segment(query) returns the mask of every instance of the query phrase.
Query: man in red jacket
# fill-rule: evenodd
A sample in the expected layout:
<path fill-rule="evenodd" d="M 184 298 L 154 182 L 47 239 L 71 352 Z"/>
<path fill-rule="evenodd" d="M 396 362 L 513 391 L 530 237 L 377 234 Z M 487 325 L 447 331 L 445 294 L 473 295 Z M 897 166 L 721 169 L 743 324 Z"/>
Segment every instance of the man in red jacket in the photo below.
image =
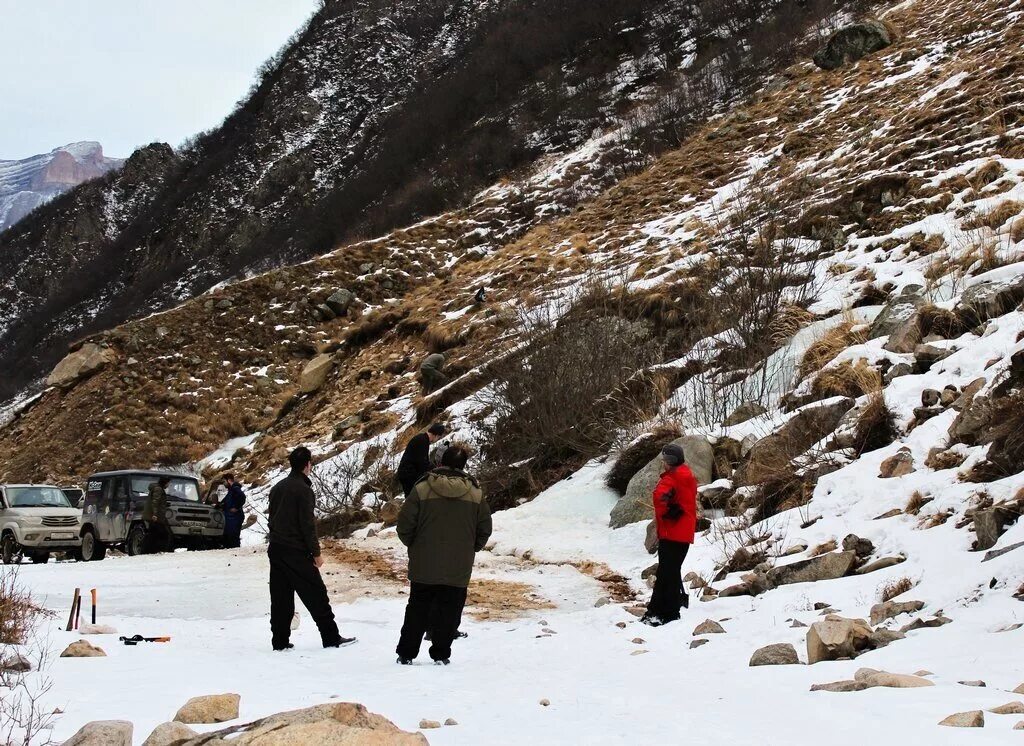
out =
<path fill-rule="evenodd" d="M 653 498 L 658 537 L 658 569 L 651 599 L 646 613 L 641 621 L 652 626 L 656 626 L 679 619 L 685 596 L 682 585 L 681 568 L 689 547 L 693 543 L 696 525 L 696 509 L 697 481 L 685 461 L 683 449 L 676 444 L 668 444 L 661 452 L 666 468 L 653 492 Z"/>

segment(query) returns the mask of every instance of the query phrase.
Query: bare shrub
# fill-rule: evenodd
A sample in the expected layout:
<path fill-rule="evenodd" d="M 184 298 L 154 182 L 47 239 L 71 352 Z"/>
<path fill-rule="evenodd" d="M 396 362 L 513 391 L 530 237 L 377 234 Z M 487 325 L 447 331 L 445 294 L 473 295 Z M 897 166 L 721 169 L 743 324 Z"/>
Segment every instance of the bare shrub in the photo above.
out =
<path fill-rule="evenodd" d="M 915 490 L 909 499 L 903 511 L 910 515 L 918 515 L 923 507 L 935 498 L 926 495 L 919 490 Z"/>
<path fill-rule="evenodd" d="M 881 585 L 878 592 L 880 601 L 884 603 L 893 599 L 912 589 L 915 585 L 914 581 L 910 578 L 905 576 L 900 578 L 891 580 Z"/>
<path fill-rule="evenodd" d="M 846 361 L 838 365 L 828 368 L 820 372 L 812 383 L 812 393 L 816 398 L 821 399 L 837 396 L 856 398 L 880 390 L 882 383 L 881 373 L 861 359 L 854 363 Z"/>
<path fill-rule="evenodd" d="M 858 416 L 854 432 L 852 448 L 858 455 L 884 447 L 895 441 L 899 435 L 895 415 L 888 406 L 883 393 L 879 391 L 872 394 Z"/>
<path fill-rule="evenodd" d="M 318 495 L 318 518 L 325 533 L 335 533 L 352 524 L 372 520 L 383 504 L 399 493 L 394 485 L 395 463 L 380 447 L 367 449 L 353 448 L 318 464 L 313 470 L 311 476 Z"/>
<path fill-rule="evenodd" d="M 30 593 L 19 585 L 17 568 L 4 570 L 0 578 L 0 645 L 22 645 L 26 643 L 30 632 L 40 618 L 50 613 L 34 602 Z"/>
<path fill-rule="evenodd" d="M 678 438 L 683 434 L 680 426 L 675 423 L 663 423 L 651 432 L 645 434 L 628 445 L 620 451 L 605 481 L 608 487 L 624 495 L 632 477 L 657 456 L 666 444 Z"/>
<path fill-rule="evenodd" d="M 350 347 L 356 348 L 365 346 L 377 341 L 386 333 L 397 326 L 405 317 L 408 312 L 390 311 L 376 311 L 369 313 L 349 328 L 345 335 L 345 344 Z"/>
<path fill-rule="evenodd" d="M 858 323 L 852 318 L 845 318 L 838 324 L 830 328 L 811 344 L 805 352 L 799 366 L 800 377 L 805 378 L 823 368 L 841 352 L 849 347 L 866 342 L 867 338 L 866 332 L 858 328 Z"/>

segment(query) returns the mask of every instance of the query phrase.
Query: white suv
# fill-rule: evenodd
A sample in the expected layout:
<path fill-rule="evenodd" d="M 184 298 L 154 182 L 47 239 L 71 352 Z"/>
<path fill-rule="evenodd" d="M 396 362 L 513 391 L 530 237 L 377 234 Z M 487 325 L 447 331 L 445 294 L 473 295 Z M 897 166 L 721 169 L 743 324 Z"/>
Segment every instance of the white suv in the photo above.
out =
<path fill-rule="evenodd" d="M 78 558 L 80 554 L 82 511 L 72 505 L 61 488 L 47 485 L 2 484 L 0 488 L 0 555 L 4 564 L 18 563 L 26 555 L 35 563 L 48 562 L 51 552 L 67 552 Z"/>

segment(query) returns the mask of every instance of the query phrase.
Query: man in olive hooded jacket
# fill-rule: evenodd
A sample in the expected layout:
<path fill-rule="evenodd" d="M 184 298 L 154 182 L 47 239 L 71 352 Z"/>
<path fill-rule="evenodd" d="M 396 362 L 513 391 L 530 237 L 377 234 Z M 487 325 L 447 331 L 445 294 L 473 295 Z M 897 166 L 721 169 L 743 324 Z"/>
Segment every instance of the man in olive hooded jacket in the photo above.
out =
<path fill-rule="evenodd" d="M 409 550 L 408 574 L 411 587 L 397 652 L 399 664 L 409 664 L 417 657 L 424 634 L 430 626 L 432 643 L 429 653 L 435 663 L 448 664 L 451 653 L 451 644 L 457 633 L 476 554 L 483 549 L 492 531 L 490 509 L 477 482 L 464 471 L 470 450 L 462 444 L 453 444 L 443 453 L 441 466 L 419 481 L 403 505 L 397 524 L 398 537 Z"/>

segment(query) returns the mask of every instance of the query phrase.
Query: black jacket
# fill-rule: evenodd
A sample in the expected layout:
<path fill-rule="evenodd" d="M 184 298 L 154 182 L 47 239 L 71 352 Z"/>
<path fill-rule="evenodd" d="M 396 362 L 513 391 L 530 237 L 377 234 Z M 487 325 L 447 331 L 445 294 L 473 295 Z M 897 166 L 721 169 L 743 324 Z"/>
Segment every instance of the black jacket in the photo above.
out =
<path fill-rule="evenodd" d="M 404 452 L 397 468 L 397 477 L 403 489 L 405 496 L 409 496 L 417 482 L 430 471 L 431 467 L 429 456 L 430 440 L 427 433 L 419 433 L 411 439 Z"/>
<path fill-rule="evenodd" d="M 315 498 L 310 479 L 300 472 L 292 471 L 289 475 L 273 486 L 269 495 L 269 544 L 307 552 L 313 557 L 320 555 L 320 547 L 317 536 L 314 519 L 314 510 Z"/>

